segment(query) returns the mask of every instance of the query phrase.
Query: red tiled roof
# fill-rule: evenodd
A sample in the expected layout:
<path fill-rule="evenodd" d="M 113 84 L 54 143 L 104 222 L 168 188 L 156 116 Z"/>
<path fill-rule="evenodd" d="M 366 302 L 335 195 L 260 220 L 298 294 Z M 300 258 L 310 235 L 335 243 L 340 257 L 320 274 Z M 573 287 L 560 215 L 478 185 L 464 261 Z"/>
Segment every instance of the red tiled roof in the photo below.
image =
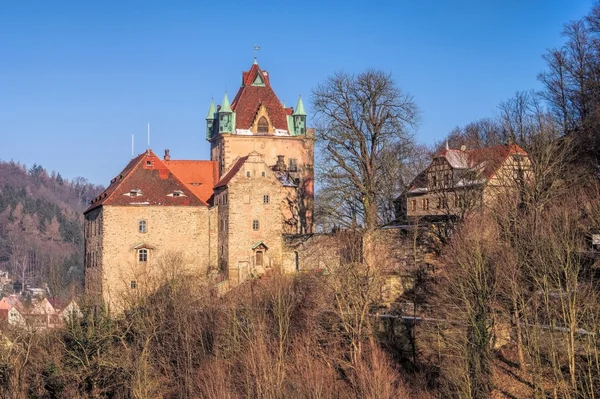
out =
<path fill-rule="evenodd" d="M 214 184 L 218 181 L 218 165 L 217 161 L 198 160 L 171 160 L 167 161 L 163 161 L 167 168 L 199 198 L 207 204 L 213 193 Z"/>
<path fill-rule="evenodd" d="M 244 156 L 246 157 L 241 157 L 237 159 L 237 160 L 227 172 L 215 186 L 215 190 L 217 188 L 228 186 L 227 185 L 229 182 L 237 173 L 248 158 L 248 156 Z"/>
<path fill-rule="evenodd" d="M 242 81 L 242 85 L 236 95 L 231 105 L 232 110 L 236 113 L 236 128 L 245 129 L 249 129 L 252 125 L 254 121 L 258 110 L 261 104 L 266 107 L 269 117 L 275 129 L 288 130 L 288 127 L 286 115 L 291 115 L 293 109 L 289 108 L 284 108 L 271 87 L 268 73 L 261 70 L 257 64 L 253 64 L 249 71 L 243 72 Z M 253 81 L 260 72 L 265 84 L 264 86 L 252 86 Z"/>
<path fill-rule="evenodd" d="M 521 147 L 515 144 L 509 145 L 499 145 L 469 150 L 445 149 L 437 153 L 434 158 L 446 158 L 453 168 L 457 168 L 457 164 L 461 164 L 459 168 L 472 169 L 479 169 L 478 176 L 486 179 L 490 179 L 504 162 L 509 155 L 515 154 L 528 155 Z M 411 183 L 410 188 L 413 189 L 427 186 L 426 171 L 422 171 Z"/>
<path fill-rule="evenodd" d="M 155 205 L 178 206 L 206 206 L 207 202 L 200 198 L 181 181 L 167 167 L 152 151 L 148 150 L 135 158 L 130 162 L 119 176 L 112 180 L 108 188 L 94 200 L 84 214 L 102 205 Z M 141 190 L 141 195 L 133 197 L 129 196 L 130 190 Z M 167 196 L 175 191 L 181 191 L 183 195 L 179 197 Z"/>

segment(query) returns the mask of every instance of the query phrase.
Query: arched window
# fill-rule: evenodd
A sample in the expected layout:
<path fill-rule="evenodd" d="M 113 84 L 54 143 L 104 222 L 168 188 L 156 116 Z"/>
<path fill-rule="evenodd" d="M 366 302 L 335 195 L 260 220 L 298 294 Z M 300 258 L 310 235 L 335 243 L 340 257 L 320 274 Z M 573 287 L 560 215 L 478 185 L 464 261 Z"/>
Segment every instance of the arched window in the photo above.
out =
<path fill-rule="evenodd" d="M 269 125 L 267 120 L 265 116 L 262 116 L 259 120 L 257 125 L 257 129 L 258 133 L 268 133 L 269 131 Z"/>

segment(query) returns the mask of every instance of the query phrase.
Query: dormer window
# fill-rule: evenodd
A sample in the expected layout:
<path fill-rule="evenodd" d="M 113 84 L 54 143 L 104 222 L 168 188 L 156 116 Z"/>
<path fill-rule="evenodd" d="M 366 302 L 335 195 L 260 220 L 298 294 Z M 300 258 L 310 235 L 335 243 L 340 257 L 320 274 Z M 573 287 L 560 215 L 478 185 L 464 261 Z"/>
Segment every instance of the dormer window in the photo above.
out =
<path fill-rule="evenodd" d="M 168 195 L 168 196 L 175 197 L 185 197 L 185 194 L 180 190 L 175 190 L 175 191 L 169 194 Z"/>
<path fill-rule="evenodd" d="M 131 191 L 127 194 L 124 195 L 129 195 L 131 197 L 135 197 L 140 196 L 142 195 L 142 191 L 139 189 L 132 189 L 134 190 L 129 190 Z"/>
<path fill-rule="evenodd" d="M 265 116 L 262 116 L 259 120 L 257 126 L 257 132 L 260 133 L 268 133 L 269 131 L 269 125 L 267 120 Z"/>

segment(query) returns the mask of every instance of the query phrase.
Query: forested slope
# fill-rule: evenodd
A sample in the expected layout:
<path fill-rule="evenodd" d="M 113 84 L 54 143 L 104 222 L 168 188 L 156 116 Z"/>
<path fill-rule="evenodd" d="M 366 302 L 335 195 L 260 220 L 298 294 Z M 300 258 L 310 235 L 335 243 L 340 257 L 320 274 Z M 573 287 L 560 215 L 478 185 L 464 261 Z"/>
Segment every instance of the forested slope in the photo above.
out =
<path fill-rule="evenodd" d="M 48 173 L 42 166 L 36 165 L 30 168 L 18 163 L 0 161 L 0 269 L 9 271 L 9 275 L 14 281 L 35 286 L 44 286 L 47 282 L 52 296 L 63 297 L 71 295 L 82 287 L 83 277 L 83 211 L 91 199 L 101 191 L 101 187 L 92 185 L 85 179 L 80 177 L 70 180 L 63 179 L 59 173 Z M 9 292 L 12 287 L 4 289 Z"/>

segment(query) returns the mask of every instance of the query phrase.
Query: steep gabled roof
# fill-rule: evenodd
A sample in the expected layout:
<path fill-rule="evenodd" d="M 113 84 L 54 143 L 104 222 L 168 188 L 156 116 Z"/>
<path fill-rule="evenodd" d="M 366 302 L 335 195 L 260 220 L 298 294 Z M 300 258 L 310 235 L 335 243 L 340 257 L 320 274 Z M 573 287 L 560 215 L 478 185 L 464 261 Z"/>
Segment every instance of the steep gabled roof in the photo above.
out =
<path fill-rule="evenodd" d="M 96 198 L 92 202 L 90 206 L 84 213 L 88 212 L 102 205 L 115 205 L 119 206 L 134 205 L 196 206 L 207 206 L 206 202 L 199 197 L 171 172 L 167 167 L 150 149 L 133 159 L 119 175 L 112 180 L 108 188 Z M 141 190 L 140 195 L 133 196 L 129 195 L 132 190 Z M 168 196 L 176 191 L 181 192 L 181 196 Z"/>
<path fill-rule="evenodd" d="M 227 186 L 230 180 L 236 175 L 248 158 L 248 156 L 244 156 L 237 159 L 230 168 L 224 175 L 219 182 L 215 185 L 215 189 Z"/>
<path fill-rule="evenodd" d="M 254 121 L 258 110 L 261 104 L 265 106 L 271 121 L 275 129 L 289 130 L 286 115 L 291 115 L 293 109 L 289 108 L 284 108 L 282 104 L 271 87 L 268 72 L 260 69 L 258 64 L 253 64 L 249 71 L 243 72 L 242 81 L 242 85 L 236 95 L 231 105 L 232 110 L 236 113 L 236 128 L 243 129 L 249 129 L 252 125 Z M 264 85 L 252 85 L 258 74 L 263 79 Z"/>
<path fill-rule="evenodd" d="M 510 155 L 519 154 L 525 156 L 529 155 L 520 147 L 514 143 L 509 145 L 499 145 L 469 150 L 445 149 L 434 155 L 434 159 L 441 158 L 445 159 L 453 169 L 457 170 L 473 172 L 473 178 L 476 178 L 470 183 L 480 183 L 489 180 L 498 170 Z M 427 188 L 427 170 L 428 168 L 420 173 L 410 184 L 409 192 L 415 193 L 420 192 Z M 462 181 L 463 185 L 467 185 L 468 181 Z"/>
<path fill-rule="evenodd" d="M 167 168 L 199 198 L 207 204 L 213 193 L 213 188 L 218 179 L 218 161 L 196 160 L 170 160 L 168 161 L 163 161 Z"/>

